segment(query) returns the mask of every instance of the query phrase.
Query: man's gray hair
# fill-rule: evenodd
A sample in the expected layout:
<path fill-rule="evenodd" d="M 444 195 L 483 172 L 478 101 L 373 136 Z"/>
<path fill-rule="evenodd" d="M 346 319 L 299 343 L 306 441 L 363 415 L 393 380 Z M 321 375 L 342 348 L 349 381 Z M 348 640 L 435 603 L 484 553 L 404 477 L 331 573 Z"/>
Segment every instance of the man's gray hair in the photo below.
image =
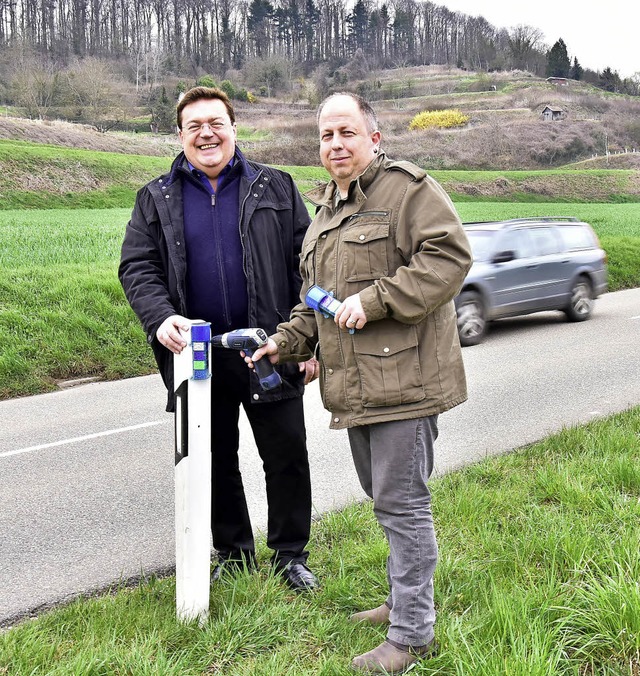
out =
<path fill-rule="evenodd" d="M 341 96 L 345 96 L 349 97 L 355 101 L 364 117 L 368 133 L 372 133 L 378 130 L 378 121 L 375 112 L 369 103 L 362 97 L 354 93 L 348 92 L 339 92 L 327 96 L 320 104 L 317 113 L 317 120 L 318 124 L 323 109 L 327 102 L 334 98 Z"/>

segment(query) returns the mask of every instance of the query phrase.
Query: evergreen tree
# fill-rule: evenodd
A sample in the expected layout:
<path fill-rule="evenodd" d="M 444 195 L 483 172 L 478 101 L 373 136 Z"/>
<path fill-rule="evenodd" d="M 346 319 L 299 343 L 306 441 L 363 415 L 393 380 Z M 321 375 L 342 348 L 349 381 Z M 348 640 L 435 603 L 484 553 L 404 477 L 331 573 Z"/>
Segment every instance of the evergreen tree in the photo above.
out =
<path fill-rule="evenodd" d="M 369 13 L 365 4 L 364 0 L 357 0 L 354 6 L 352 14 L 348 17 L 347 21 L 349 25 L 349 39 L 351 48 L 354 52 L 358 49 L 364 49 L 368 37 L 367 32 L 369 17 Z"/>
<path fill-rule="evenodd" d="M 253 0 L 249 6 L 249 13 L 247 19 L 247 27 L 249 35 L 254 44 L 255 54 L 259 59 L 267 56 L 269 50 L 270 32 L 270 24 L 274 14 L 274 6 L 267 0 Z"/>
<path fill-rule="evenodd" d="M 577 60 L 577 57 L 574 57 L 574 62 L 569 74 L 570 78 L 578 81 L 581 80 L 584 72 L 584 70 Z"/>
<path fill-rule="evenodd" d="M 318 29 L 318 25 L 321 14 L 319 9 L 315 5 L 313 0 L 306 0 L 305 5 L 303 28 L 306 48 L 306 61 L 308 65 L 316 59 L 317 55 L 314 50 L 315 37 L 315 33 Z"/>
<path fill-rule="evenodd" d="M 547 62 L 546 73 L 547 77 L 568 77 L 571 65 L 566 46 L 561 37 L 552 47 L 550 51 L 547 54 Z"/>
<path fill-rule="evenodd" d="M 383 36 L 383 51 L 381 56 L 386 60 L 389 55 L 389 36 L 391 19 L 388 6 L 385 2 L 380 9 L 380 19 Z"/>
<path fill-rule="evenodd" d="M 167 94 L 165 85 L 151 93 L 149 103 L 149 107 L 151 114 L 151 130 L 156 133 L 160 131 L 169 132 L 175 130 L 176 126 L 175 101 L 172 101 Z"/>
<path fill-rule="evenodd" d="M 405 8 L 397 7 L 395 13 L 394 21 L 392 25 L 393 31 L 393 55 L 396 60 L 407 60 L 410 64 L 414 56 L 413 50 L 414 44 L 414 17 Z"/>
<path fill-rule="evenodd" d="M 619 75 L 616 71 L 612 71 L 611 67 L 606 67 L 599 76 L 598 86 L 607 91 L 612 92 L 620 92 L 621 82 Z"/>

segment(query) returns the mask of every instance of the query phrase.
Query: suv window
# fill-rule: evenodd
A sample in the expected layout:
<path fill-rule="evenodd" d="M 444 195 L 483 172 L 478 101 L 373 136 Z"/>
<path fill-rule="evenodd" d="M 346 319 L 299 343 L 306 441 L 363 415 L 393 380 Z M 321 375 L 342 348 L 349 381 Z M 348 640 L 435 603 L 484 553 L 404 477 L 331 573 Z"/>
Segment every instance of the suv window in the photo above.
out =
<path fill-rule="evenodd" d="M 548 255 L 558 253 L 562 250 L 562 242 L 558 234 L 556 229 L 549 227 L 532 227 L 529 231 L 533 244 L 534 255 Z"/>
<path fill-rule="evenodd" d="M 565 249 L 568 250 L 575 250 L 595 247 L 595 244 L 591 231 L 583 225 L 564 225 L 559 228 L 559 230 Z"/>
<path fill-rule="evenodd" d="M 479 230 L 467 230 L 467 234 L 472 250 L 474 260 L 479 261 L 489 260 L 492 250 L 492 239 L 493 233 L 489 231 Z"/>
<path fill-rule="evenodd" d="M 527 230 L 523 228 L 515 228 L 507 231 L 500 237 L 498 246 L 495 252 L 510 251 L 514 251 L 516 259 L 529 257 L 533 255 L 533 246 Z"/>

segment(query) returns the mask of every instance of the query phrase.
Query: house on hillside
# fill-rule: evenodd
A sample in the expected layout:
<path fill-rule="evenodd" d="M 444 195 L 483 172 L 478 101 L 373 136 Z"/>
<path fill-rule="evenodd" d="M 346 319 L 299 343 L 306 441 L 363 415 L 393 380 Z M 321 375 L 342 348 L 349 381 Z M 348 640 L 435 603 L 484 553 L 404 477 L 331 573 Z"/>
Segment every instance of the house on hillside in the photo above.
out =
<path fill-rule="evenodd" d="M 568 86 L 569 82 L 569 79 L 564 77 L 549 77 L 545 79 L 548 83 L 557 85 L 562 86 Z"/>
<path fill-rule="evenodd" d="M 554 121 L 564 119 L 565 115 L 565 111 L 559 108 L 548 106 L 546 106 L 542 111 L 541 115 L 543 120 L 547 121 L 548 120 Z"/>

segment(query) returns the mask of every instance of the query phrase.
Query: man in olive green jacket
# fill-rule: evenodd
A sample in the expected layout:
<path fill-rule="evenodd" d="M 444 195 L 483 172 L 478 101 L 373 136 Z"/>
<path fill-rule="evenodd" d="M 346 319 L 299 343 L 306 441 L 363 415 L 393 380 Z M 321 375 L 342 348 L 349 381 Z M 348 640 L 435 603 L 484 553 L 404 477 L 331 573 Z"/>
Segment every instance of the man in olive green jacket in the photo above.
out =
<path fill-rule="evenodd" d="M 303 302 L 295 307 L 288 322 L 280 324 L 267 345 L 253 355 L 254 361 L 267 353 L 271 361 L 304 361 L 317 351 L 321 364 L 321 394 L 333 428 L 347 428 L 355 465 L 363 489 L 374 501 L 374 512 L 388 539 L 390 552 L 386 567 L 391 591 L 382 606 L 352 615 L 354 621 L 389 624 L 386 641 L 352 661 L 354 669 L 370 673 L 400 673 L 434 648 L 433 574 L 438 556 L 427 483 L 433 468 L 433 450 L 439 414 L 466 400 L 467 392 L 453 303 L 472 261 L 469 245 L 455 208 L 442 188 L 420 168 L 408 162 L 392 162 L 380 150 L 381 137 L 374 112 L 364 100 L 352 94 L 336 94 L 322 102 L 318 116 L 321 158 L 333 181 L 306 196 L 320 208 L 303 241 L 301 254 L 302 298 L 313 283 L 343 299 L 332 322 L 308 308 Z"/>

